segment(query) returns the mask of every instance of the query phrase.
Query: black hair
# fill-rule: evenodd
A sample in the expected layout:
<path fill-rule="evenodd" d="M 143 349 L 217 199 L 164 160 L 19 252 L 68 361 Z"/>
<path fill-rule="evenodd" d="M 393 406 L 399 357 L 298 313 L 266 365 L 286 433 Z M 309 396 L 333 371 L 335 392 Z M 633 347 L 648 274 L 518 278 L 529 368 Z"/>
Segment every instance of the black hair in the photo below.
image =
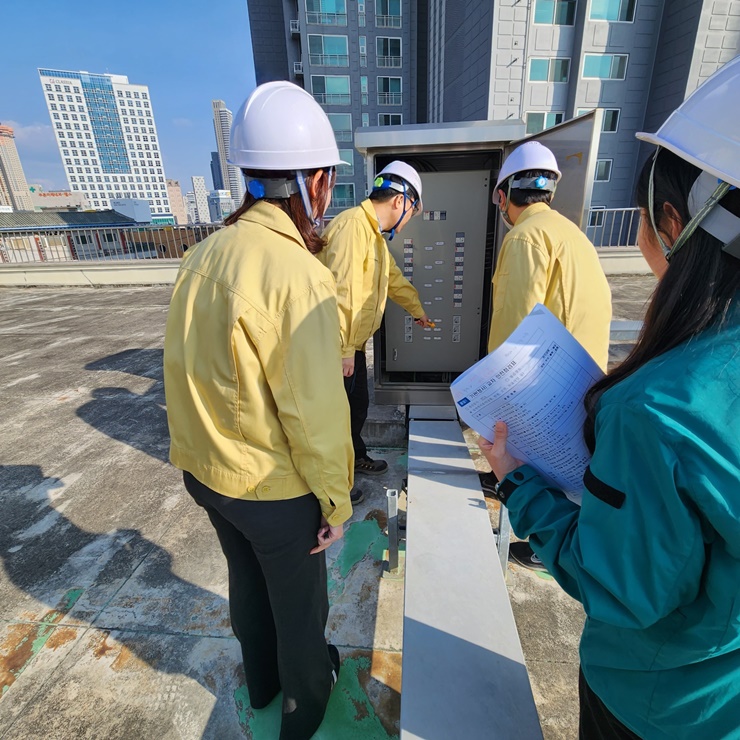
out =
<path fill-rule="evenodd" d="M 740 290 L 740 261 L 723 252 L 721 242 L 699 227 L 672 258 L 666 271 L 655 288 L 638 341 L 626 359 L 587 392 L 584 403 L 588 415 L 583 432 L 587 444 L 593 452 L 595 411 L 598 400 L 604 392 L 656 357 L 689 340 L 713 325 L 720 328 L 727 319 L 729 311 Z M 681 227 L 689 222 L 688 199 L 690 191 L 701 170 L 668 150 L 660 149 L 655 162 L 653 207 L 658 230 L 664 235 L 668 234 L 669 219 L 674 218 L 666 207 L 669 203 L 679 215 Z M 644 165 L 636 185 L 636 200 L 644 218 L 648 217 L 650 170 L 654 161 L 652 157 Z M 720 202 L 722 206 L 740 217 L 740 190 L 732 190 Z"/>
<path fill-rule="evenodd" d="M 537 203 L 545 203 L 549 204 L 552 200 L 554 192 L 534 189 L 524 189 L 512 188 L 509 196 L 512 204 L 518 207 L 525 207 Z M 543 176 L 549 179 L 557 179 L 557 173 L 547 170 L 528 170 L 514 174 L 498 187 L 506 193 L 509 180 L 524 178 L 535 178 Z"/>

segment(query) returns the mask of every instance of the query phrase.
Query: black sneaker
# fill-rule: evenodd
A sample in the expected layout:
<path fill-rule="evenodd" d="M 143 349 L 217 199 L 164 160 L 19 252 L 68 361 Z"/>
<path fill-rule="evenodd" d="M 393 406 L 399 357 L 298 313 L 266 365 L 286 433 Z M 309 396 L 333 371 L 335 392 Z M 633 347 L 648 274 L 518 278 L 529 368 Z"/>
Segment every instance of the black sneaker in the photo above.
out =
<path fill-rule="evenodd" d="M 337 682 L 341 666 L 341 662 L 338 649 L 334 645 L 327 643 L 327 647 L 329 654 L 329 656 L 333 666 L 332 673 L 332 690 Z"/>
<path fill-rule="evenodd" d="M 355 473 L 358 473 L 370 475 L 380 475 L 384 473 L 388 470 L 388 465 L 386 461 L 382 460 L 374 460 L 366 455 L 366 456 L 355 459 Z"/>
<path fill-rule="evenodd" d="M 358 504 L 364 501 L 364 494 L 361 489 L 353 488 L 350 493 L 351 502 L 353 506 Z"/>
<path fill-rule="evenodd" d="M 496 475 L 492 472 L 486 473 L 478 473 L 483 494 L 485 497 L 497 499 L 495 491 L 495 487 L 498 482 Z"/>
<path fill-rule="evenodd" d="M 541 572 L 547 572 L 547 569 L 537 555 L 536 555 L 527 541 L 512 542 L 509 551 L 509 560 L 528 569 Z"/>

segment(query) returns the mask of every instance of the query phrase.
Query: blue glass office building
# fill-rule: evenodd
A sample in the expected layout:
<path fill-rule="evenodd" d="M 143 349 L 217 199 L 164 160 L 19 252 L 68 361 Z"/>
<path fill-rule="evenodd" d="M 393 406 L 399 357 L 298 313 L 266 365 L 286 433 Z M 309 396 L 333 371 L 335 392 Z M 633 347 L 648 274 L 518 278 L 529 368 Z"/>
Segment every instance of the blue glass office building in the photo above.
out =
<path fill-rule="evenodd" d="M 171 214 L 165 176 L 148 86 L 131 84 L 126 76 L 46 69 L 39 69 L 42 86 L 70 188 L 84 193 L 95 210 L 109 209 L 111 200 L 124 198 L 149 201 L 154 221 Z"/>

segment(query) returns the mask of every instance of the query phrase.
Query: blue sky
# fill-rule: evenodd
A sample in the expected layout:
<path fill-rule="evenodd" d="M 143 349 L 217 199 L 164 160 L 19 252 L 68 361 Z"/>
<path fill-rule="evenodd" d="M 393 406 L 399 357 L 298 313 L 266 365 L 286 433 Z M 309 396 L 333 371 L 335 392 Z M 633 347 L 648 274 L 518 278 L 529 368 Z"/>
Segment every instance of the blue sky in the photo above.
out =
<path fill-rule="evenodd" d="M 2 0 L 3 39 L 0 45 L 0 122 L 16 128 L 16 142 L 27 180 L 51 189 L 68 187 L 39 80 L 38 67 L 127 75 L 131 83 L 148 84 L 167 178 L 179 179 L 183 193 L 191 189 L 190 176 L 205 175 L 207 187 L 211 188 L 210 153 L 216 149 L 212 120 L 211 100 L 221 98 L 234 113 L 255 86 L 252 50 L 246 0 L 129 0 L 125 2 L 78 0 Z"/>

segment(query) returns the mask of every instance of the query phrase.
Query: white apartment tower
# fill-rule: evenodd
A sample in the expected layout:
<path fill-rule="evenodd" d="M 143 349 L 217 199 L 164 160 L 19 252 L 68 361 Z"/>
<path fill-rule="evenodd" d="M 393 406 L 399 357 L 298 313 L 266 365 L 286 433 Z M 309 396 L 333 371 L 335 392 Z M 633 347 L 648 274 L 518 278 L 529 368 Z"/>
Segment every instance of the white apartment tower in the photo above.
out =
<path fill-rule="evenodd" d="M 228 164 L 230 141 L 230 133 L 232 122 L 232 113 L 222 100 L 212 100 L 214 131 L 217 144 L 222 181 L 224 188 L 230 191 L 235 209 L 240 205 L 244 195 L 245 189 L 239 168 Z"/>
<path fill-rule="evenodd" d="M 193 191 L 189 191 L 183 197 L 187 213 L 187 223 L 194 224 L 198 222 L 195 195 Z"/>
<path fill-rule="evenodd" d="M 211 223 L 208 201 L 208 192 L 205 183 L 205 178 L 202 176 L 192 176 L 191 178 L 195 203 L 195 209 L 196 223 Z"/>
<path fill-rule="evenodd" d="M 126 76 L 45 69 L 39 69 L 42 86 L 71 191 L 84 191 L 95 210 L 110 209 L 110 200 L 124 198 L 149 200 L 153 222 L 170 218 L 171 211 L 150 95 L 147 85 L 130 84 Z"/>
<path fill-rule="evenodd" d="M 15 143 L 13 129 L 8 126 L 0 125 L 0 205 L 9 206 L 14 210 L 34 211 L 34 207 L 29 189 Z"/>

